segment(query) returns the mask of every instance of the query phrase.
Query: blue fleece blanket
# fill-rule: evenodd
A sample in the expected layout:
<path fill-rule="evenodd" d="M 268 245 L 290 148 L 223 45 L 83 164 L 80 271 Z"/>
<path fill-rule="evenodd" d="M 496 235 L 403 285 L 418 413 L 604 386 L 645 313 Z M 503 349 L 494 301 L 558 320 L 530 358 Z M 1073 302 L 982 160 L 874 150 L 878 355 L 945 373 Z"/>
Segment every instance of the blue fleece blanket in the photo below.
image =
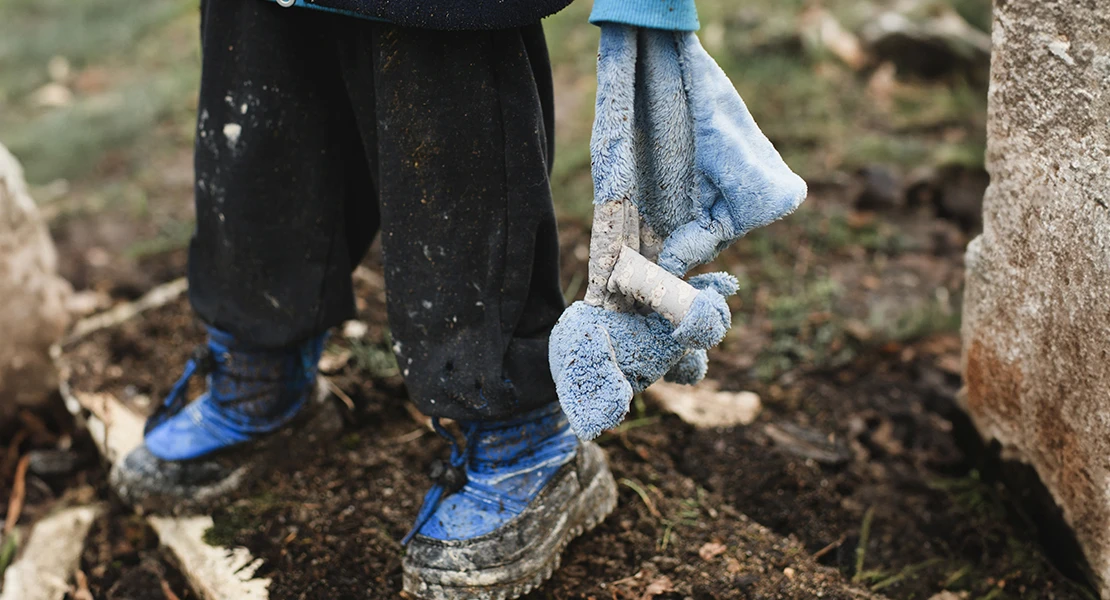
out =
<path fill-rule="evenodd" d="M 632 200 L 645 224 L 664 240 L 657 263 L 679 277 L 693 267 L 711 261 L 720 251 L 752 229 L 764 226 L 792 212 L 806 197 L 806 185 L 786 164 L 760 129 L 725 74 L 701 46 L 694 33 L 657 31 L 618 25 L 603 25 L 598 66 L 598 89 L 591 149 L 596 205 Z M 552 332 L 549 357 L 560 401 L 575 432 L 583 439 L 591 439 L 625 419 L 632 396 L 663 376 L 684 383 L 695 383 L 705 374 L 705 348 L 719 342 L 730 323 L 724 297 L 736 291 L 735 280 L 725 273 L 703 275 L 689 281 L 701 289 L 701 305 L 676 326 L 658 315 L 616 311 L 579 301 L 568 308 Z"/>

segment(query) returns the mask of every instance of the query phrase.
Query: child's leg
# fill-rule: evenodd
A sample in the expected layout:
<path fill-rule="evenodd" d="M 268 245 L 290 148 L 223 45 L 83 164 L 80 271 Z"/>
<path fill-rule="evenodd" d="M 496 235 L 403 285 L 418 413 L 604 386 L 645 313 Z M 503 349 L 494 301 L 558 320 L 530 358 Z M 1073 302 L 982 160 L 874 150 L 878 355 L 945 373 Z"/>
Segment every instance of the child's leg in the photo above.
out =
<path fill-rule="evenodd" d="M 360 260 L 377 229 L 377 213 L 370 172 L 338 66 L 334 25 L 347 19 L 311 11 L 291 11 L 260 0 L 215 0 L 204 3 L 202 34 L 203 66 L 195 153 L 197 226 L 189 257 L 190 297 L 199 317 L 247 344 L 276 349 L 304 341 L 353 316 L 350 272 Z"/>
<path fill-rule="evenodd" d="M 500 419 L 556 401 L 547 359 L 548 333 L 564 308 L 558 273 L 558 239 L 548 177 L 553 145 L 553 123 L 551 75 L 541 26 L 489 32 L 439 32 L 380 25 L 343 53 L 344 76 L 356 108 L 365 145 L 377 148 L 377 177 L 381 209 L 383 258 L 389 303 L 389 319 L 401 368 L 414 403 L 427 414 L 460 419 Z"/>
<path fill-rule="evenodd" d="M 615 506 L 616 488 L 601 449 L 592 443 L 579 444 L 558 404 L 548 364 L 548 334 L 564 308 L 558 275 L 558 240 L 548 177 L 552 148 L 552 87 L 542 31 L 539 26 L 491 32 L 435 32 L 376 25 L 374 34 L 344 52 L 344 72 L 366 145 L 377 149 L 383 252 L 391 329 L 410 394 L 425 414 L 458 419 L 466 437 L 465 452 L 455 445 L 449 469 L 439 469 L 410 535 L 403 568 L 405 589 L 416 597 L 435 599 L 516 598 L 549 577 L 565 544 L 597 523 Z"/>
<path fill-rule="evenodd" d="M 197 230 L 192 241 L 189 269 L 191 299 L 198 313 L 210 326 L 209 340 L 184 367 L 182 378 L 157 413 L 148 420 L 144 443 L 112 470 L 112 482 L 123 499 L 151 510 L 201 508 L 241 488 L 243 479 L 274 465 L 275 450 L 292 457 L 291 446 L 312 445 L 313 433 L 336 423 L 312 401 L 324 331 L 354 314 L 349 273 L 369 245 L 378 223 L 370 171 L 339 70 L 334 28 L 340 17 L 306 11 L 290 11 L 260 0 L 214 0 L 203 5 L 203 66 L 196 145 Z M 209 387 L 202 396 L 188 403 L 189 380 L 204 379 Z"/>

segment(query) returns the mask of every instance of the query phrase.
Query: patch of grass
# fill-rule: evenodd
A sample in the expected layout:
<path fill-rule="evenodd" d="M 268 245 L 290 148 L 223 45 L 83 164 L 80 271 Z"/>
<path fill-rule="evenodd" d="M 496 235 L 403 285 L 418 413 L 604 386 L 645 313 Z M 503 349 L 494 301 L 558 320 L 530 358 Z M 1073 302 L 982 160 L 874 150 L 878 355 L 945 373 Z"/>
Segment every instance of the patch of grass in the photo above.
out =
<path fill-rule="evenodd" d="M 58 179 L 80 178 L 92 174 L 99 167 L 119 172 L 119 165 L 143 164 L 157 149 L 189 142 L 193 126 L 179 127 L 174 122 L 190 123 L 199 79 L 199 52 L 196 4 L 187 0 L 155 0 L 140 4 L 102 0 L 89 0 L 74 4 L 57 0 L 0 0 L 0 104 L 0 138 L 24 164 L 29 183 L 42 184 Z M 39 106 L 34 91 L 52 79 L 47 65 L 52 62 L 69 67 L 55 70 L 56 83 L 71 92 L 73 98 L 61 106 Z M 187 131 L 185 141 L 158 128 L 170 123 L 169 131 Z"/>
<path fill-rule="evenodd" d="M 149 0 L 142 2 L 122 2 L 115 0 L 84 0 L 77 2 L 62 0 L 0 0 L 0 49 L 0 102 L 25 94 L 48 81 L 47 63 L 54 57 L 64 57 L 74 68 L 79 69 L 104 61 L 107 57 L 134 54 L 138 42 L 187 12 L 196 12 L 196 3 L 188 0 Z"/>
<path fill-rule="evenodd" d="M 885 307 L 879 306 L 873 308 L 870 314 L 868 325 L 876 332 L 879 339 L 887 341 L 908 342 L 920 339 L 934 334 L 959 331 L 961 318 L 960 311 L 952 307 L 948 301 L 933 297 L 923 302 L 910 303 L 909 306 L 903 305 Z"/>
<path fill-rule="evenodd" d="M 85 174 L 102 160 L 107 152 L 125 147 L 150 135 L 150 130 L 162 119 L 171 115 L 182 97 L 191 97 L 195 92 L 195 79 L 191 73 L 170 72 L 108 92 L 80 100 L 71 106 L 50 111 L 34 117 L 11 129 L 4 143 L 25 163 L 28 180 L 43 183 L 56 178 L 69 178 Z"/>
<path fill-rule="evenodd" d="M 264 523 L 266 513 L 283 504 L 282 500 L 270 492 L 264 492 L 245 501 L 237 503 L 212 515 L 213 519 L 213 526 L 206 530 L 202 537 L 203 541 L 210 546 L 224 547 L 233 545 L 239 533 L 243 531 L 256 529 Z"/>
<path fill-rule="evenodd" d="M 382 379 L 397 376 L 400 372 L 394 353 L 391 348 L 391 337 L 387 333 L 382 341 L 378 343 L 355 339 L 349 340 L 350 348 L 356 367 L 374 379 Z"/>
<path fill-rule="evenodd" d="M 764 381 L 771 380 L 801 364 L 817 367 L 844 365 L 856 356 L 856 349 L 848 342 L 843 322 L 832 311 L 842 291 L 839 283 L 827 278 L 818 278 L 804 283 L 804 287 L 798 293 L 778 295 L 770 300 L 767 307 L 771 324 L 771 342 L 757 358 L 753 374 Z"/>
<path fill-rule="evenodd" d="M 161 254 L 186 247 L 189 243 L 194 229 L 194 221 L 168 221 L 162 225 L 162 230 L 157 237 L 135 241 L 124 250 L 124 255 L 133 258 L 141 258 Z"/>
<path fill-rule="evenodd" d="M 0 579 L 8 567 L 13 561 L 20 545 L 20 536 L 17 529 L 13 529 L 10 533 L 4 535 L 0 541 Z"/>
<path fill-rule="evenodd" d="M 797 34 L 799 17 L 808 4 L 802 0 L 753 0 L 740 4 L 727 0 L 700 0 L 701 42 L 726 72 L 762 128 L 794 170 L 811 181 L 877 163 L 908 168 L 951 161 L 970 166 L 982 166 L 985 135 L 986 89 L 968 81 L 985 81 L 984 72 L 970 78 L 959 74 L 937 80 L 922 80 L 900 72 L 887 100 L 879 101 L 869 86 L 872 69 L 855 72 L 824 50 L 804 46 Z M 559 86 L 580 77 L 589 82 L 573 91 L 578 96 L 570 113 L 560 114 L 555 168 L 552 178 L 557 203 L 563 215 L 581 219 L 590 215 L 589 128 L 593 116 L 594 72 L 597 30 L 586 22 L 590 3 L 578 2 L 545 22 Z M 849 30 L 857 30 L 885 7 L 881 3 L 852 0 L 828 0 L 822 4 Z M 948 4 L 978 28 L 990 30 L 990 0 L 937 0 L 934 5 Z"/>

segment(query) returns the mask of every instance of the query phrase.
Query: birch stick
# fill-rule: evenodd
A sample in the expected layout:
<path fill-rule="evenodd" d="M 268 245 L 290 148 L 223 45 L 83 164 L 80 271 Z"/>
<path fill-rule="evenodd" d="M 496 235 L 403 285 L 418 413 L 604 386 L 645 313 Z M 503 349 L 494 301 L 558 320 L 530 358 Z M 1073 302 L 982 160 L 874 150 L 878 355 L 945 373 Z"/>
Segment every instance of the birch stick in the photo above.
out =
<path fill-rule="evenodd" d="M 623 247 L 614 266 L 607 288 L 611 291 L 642 303 L 661 315 L 677 327 L 684 319 L 699 291 L 688 283 L 645 258 L 629 247 Z"/>

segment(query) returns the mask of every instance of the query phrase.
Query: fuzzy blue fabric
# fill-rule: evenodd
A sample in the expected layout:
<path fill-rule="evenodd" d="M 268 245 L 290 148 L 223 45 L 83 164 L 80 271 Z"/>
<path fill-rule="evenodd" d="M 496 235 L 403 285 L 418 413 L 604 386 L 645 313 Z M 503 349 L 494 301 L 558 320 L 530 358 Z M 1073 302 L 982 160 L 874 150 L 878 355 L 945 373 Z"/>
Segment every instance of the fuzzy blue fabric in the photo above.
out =
<path fill-rule="evenodd" d="M 700 28 L 694 0 L 595 0 L 590 17 L 590 22 L 595 24 L 618 23 L 640 27 L 676 31 L 695 31 Z"/>
<path fill-rule="evenodd" d="M 593 439 L 605 430 L 620 424 L 627 414 L 633 396 L 664 376 L 671 381 L 692 385 L 704 377 L 707 365 L 705 350 L 721 342 L 731 323 L 731 316 L 724 297 L 737 291 L 736 279 L 725 273 L 711 273 L 693 278 L 689 282 L 701 290 L 690 311 L 677 328 L 660 315 L 613 311 L 581 302 L 574 303 L 561 316 L 550 335 L 549 362 L 560 402 L 573 430 L 583 440 Z"/>
<path fill-rule="evenodd" d="M 664 380 L 673 383 L 685 385 L 693 385 L 702 380 L 707 373 L 708 365 L 707 350 L 694 350 L 689 352 L 664 375 Z"/>
<path fill-rule="evenodd" d="M 790 169 L 761 130 L 724 72 L 704 49 L 695 34 L 676 35 L 694 130 L 697 192 L 693 197 L 694 220 L 680 226 L 666 236 L 658 263 L 672 273 L 682 274 L 694 266 L 711 261 L 723 249 L 753 229 L 767 225 L 793 212 L 807 196 L 806 183 Z"/>
<path fill-rule="evenodd" d="M 619 424 L 627 415 L 632 397 L 665 374 L 687 354 L 687 350 L 673 336 L 674 327 L 658 314 L 645 315 L 611 311 L 580 301 L 570 305 L 551 332 L 549 360 L 558 396 L 572 428 L 581 439 L 588 440 Z"/>
<path fill-rule="evenodd" d="M 677 276 L 713 259 L 722 249 L 752 229 L 767 224 L 793 211 L 806 196 L 805 182 L 793 174 L 758 127 L 727 77 L 700 45 L 695 34 L 662 31 L 603 23 L 598 66 L 598 88 L 591 144 L 595 205 L 632 200 L 643 222 L 664 240 L 658 264 Z M 584 440 L 620 423 L 627 414 L 632 396 L 660 378 L 693 384 L 705 375 L 706 349 L 720 343 L 732 321 L 724 298 L 736 292 L 737 280 L 724 272 L 692 277 L 690 284 L 701 290 L 677 328 L 657 314 L 616 312 L 579 302 L 567 309 L 551 333 L 549 359 L 560 401 L 574 431 Z"/>
<path fill-rule="evenodd" d="M 712 260 L 719 252 L 751 230 L 766 225 L 792 212 L 806 198 L 806 183 L 792 172 L 760 129 L 723 71 L 701 46 L 695 34 L 638 29 L 620 25 L 603 25 L 599 55 L 597 110 L 593 134 L 595 204 L 631 197 L 645 222 L 665 240 L 658 263 L 680 277 L 692 267 Z"/>

